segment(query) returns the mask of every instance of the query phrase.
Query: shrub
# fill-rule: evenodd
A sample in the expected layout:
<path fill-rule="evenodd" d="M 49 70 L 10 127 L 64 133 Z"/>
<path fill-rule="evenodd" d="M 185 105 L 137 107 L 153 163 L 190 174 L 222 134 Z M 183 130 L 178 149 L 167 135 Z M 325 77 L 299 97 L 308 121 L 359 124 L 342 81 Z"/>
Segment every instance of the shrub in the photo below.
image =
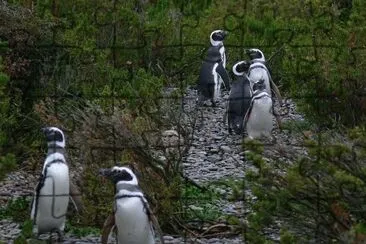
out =
<path fill-rule="evenodd" d="M 260 156 L 252 151 L 248 156 L 254 163 L 258 171 L 252 171 L 248 173 L 248 181 L 251 189 L 257 199 L 252 206 L 253 211 L 248 217 L 251 230 L 251 237 L 255 239 L 257 235 L 261 235 L 265 229 L 277 227 L 282 229 L 283 239 L 294 238 L 300 243 L 315 240 L 319 243 L 339 242 L 346 240 L 350 241 L 360 238 L 351 233 L 362 234 L 362 229 L 359 225 L 365 222 L 364 213 L 361 207 L 364 203 L 363 196 L 365 189 L 364 172 L 361 167 L 365 162 L 365 128 L 351 129 L 347 140 L 352 140 L 345 145 L 342 137 L 334 138 L 334 133 L 318 133 L 317 138 L 306 142 L 309 155 L 300 157 L 293 163 L 278 161 L 269 162 L 262 160 Z"/>

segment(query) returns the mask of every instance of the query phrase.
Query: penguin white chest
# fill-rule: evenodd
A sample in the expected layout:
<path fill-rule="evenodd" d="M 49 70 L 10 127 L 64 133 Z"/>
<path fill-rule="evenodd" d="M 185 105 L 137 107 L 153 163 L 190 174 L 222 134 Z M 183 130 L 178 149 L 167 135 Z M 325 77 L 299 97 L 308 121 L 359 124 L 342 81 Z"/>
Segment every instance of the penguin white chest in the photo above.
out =
<path fill-rule="evenodd" d="M 40 189 L 38 198 L 33 201 L 32 212 L 32 220 L 36 210 L 36 219 L 35 232 L 42 233 L 46 233 L 56 229 L 63 231 L 65 226 L 66 213 L 67 211 L 69 200 L 69 170 L 67 165 L 63 163 L 54 163 L 47 168 L 46 176 L 43 187 Z"/>
<path fill-rule="evenodd" d="M 125 244 L 155 244 L 154 233 L 147 215 L 147 211 L 144 206 L 141 199 L 138 197 L 124 197 L 116 200 L 115 222 L 117 226 L 117 233 L 118 243 Z"/>
<path fill-rule="evenodd" d="M 256 138 L 260 138 L 261 136 L 265 136 L 270 137 L 273 126 L 273 122 L 272 120 L 273 116 L 272 111 L 272 99 L 268 96 L 264 96 L 264 97 L 257 99 L 253 102 L 252 108 L 246 126 L 246 128 L 249 138 L 253 139 Z"/>
<path fill-rule="evenodd" d="M 253 88 L 254 82 L 255 82 L 261 79 L 264 79 L 265 91 L 269 94 L 267 95 L 271 95 L 271 88 L 269 78 L 269 76 L 267 72 L 264 68 L 259 67 L 257 68 L 253 68 L 250 73 L 250 75 L 249 77 L 252 82 L 251 83 L 251 89 L 253 92 Z"/>
<path fill-rule="evenodd" d="M 214 95 L 213 97 L 216 102 L 221 93 L 221 85 L 223 81 L 220 76 L 217 72 L 216 70 L 218 66 L 218 63 L 215 63 L 212 70 L 212 74 L 214 79 Z"/>
<path fill-rule="evenodd" d="M 223 67 L 226 68 L 226 58 L 225 47 L 223 46 L 219 49 L 221 57 L 223 63 Z"/>

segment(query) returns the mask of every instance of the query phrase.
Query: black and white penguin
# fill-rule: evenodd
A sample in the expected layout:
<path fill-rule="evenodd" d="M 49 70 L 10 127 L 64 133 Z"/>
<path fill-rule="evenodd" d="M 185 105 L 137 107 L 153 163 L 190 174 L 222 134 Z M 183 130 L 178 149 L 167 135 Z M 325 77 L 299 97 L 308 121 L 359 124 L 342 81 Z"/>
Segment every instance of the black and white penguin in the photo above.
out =
<path fill-rule="evenodd" d="M 218 98 L 220 96 L 222 83 L 224 83 L 226 89 L 230 90 L 230 78 L 225 68 L 226 66 L 226 57 L 225 48 L 223 42 L 228 32 L 221 30 L 216 30 L 211 33 L 210 37 L 210 41 L 211 45 L 208 50 L 206 57 L 202 64 L 198 81 L 198 86 L 197 86 L 199 95 L 198 102 L 200 106 L 205 100 L 210 99 L 212 103 L 212 106 L 215 106 Z"/>
<path fill-rule="evenodd" d="M 32 202 L 31 218 L 33 221 L 33 232 L 37 237 L 41 234 L 45 233 L 56 232 L 59 236 L 59 240 L 63 239 L 63 234 L 65 226 L 66 214 L 69 202 L 70 192 L 69 169 L 65 157 L 65 140 L 64 133 L 59 128 L 53 127 L 47 127 L 42 129 L 46 137 L 48 150 L 41 175 L 35 191 L 35 195 Z"/>
<path fill-rule="evenodd" d="M 266 88 L 266 92 L 272 97 L 272 91 L 273 89 L 275 95 L 281 104 L 282 104 L 282 98 L 281 96 L 278 88 L 273 81 L 271 75 L 271 73 L 268 66 L 264 55 L 262 51 L 258 49 L 254 48 L 246 50 L 247 55 L 250 57 L 252 63 L 250 67 L 249 68 L 248 74 L 249 78 L 253 81 L 257 81 L 262 79 L 264 80 L 264 84 Z M 251 85 L 252 91 L 254 83 L 252 81 Z"/>
<path fill-rule="evenodd" d="M 250 86 L 250 81 L 246 73 L 247 73 L 251 62 L 245 61 L 240 61 L 235 64 L 232 69 L 233 72 L 236 77 L 232 84 L 228 99 L 227 109 L 226 114 L 228 121 L 228 130 L 230 135 L 233 129 L 237 134 L 242 134 L 243 130 L 244 118 L 249 108 L 251 103 L 252 93 Z"/>
<path fill-rule="evenodd" d="M 115 167 L 104 169 L 100 169 L 99 174 L 108 178 L 115 184 L 116 188 L 115 200 L 114 204 L 113 215 L 109 217 L 104 225 L 102 236 L 102 244 L 107 242 L 109 233 L 112 228 L 108 228 L 113 225 L 115 230 L 118 243 L 125 244 L 129 243 L 150 244 L 155 244 L 155 233 L 153 227 L 159 232 L 162 244 L 164 243 L 157 220 L 154 216 L 142 191 L 138 185 L 138 181 L 136 176 L 130 168 L 114 166 Z"/>
<path fill-rule="evenodd" d="M 245 116 L 244 121 L 245 126 L 247 134 L 250 139 L 254 139 L 259 138 L 263 136 L 270 138 L 273 127 L 273 113 L 272 107 L 273 105 L 271 96 L 267 93 L 264 79 L 260 79 L 262 80 L 256 81 L 253 85 L 253 94 L 250 106 Z"/>
<path fill-rule="evenodd" d="M 263 53 L 260 49 L 252 48 L 254 49 L 250 49 L 246 50 L 246 52 L 249 56 L 252 63 L 249 68 L 248 75 L 252 82 L 251 85 L 252 90 L 253 90 L 253 86 L 255 81 L 264 80 L 264 84 L 266 88 L 267 93 L 270 95 L 272 94 L 270 80 L 270 73 L 267 67 L 265 58 Z"/>

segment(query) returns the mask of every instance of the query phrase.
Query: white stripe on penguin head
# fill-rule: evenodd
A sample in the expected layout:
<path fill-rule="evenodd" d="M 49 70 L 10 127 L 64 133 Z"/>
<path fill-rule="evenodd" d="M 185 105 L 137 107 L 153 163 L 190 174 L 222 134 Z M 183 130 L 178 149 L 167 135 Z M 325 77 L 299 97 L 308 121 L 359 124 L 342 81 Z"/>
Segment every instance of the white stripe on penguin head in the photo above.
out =
<path fill-rule="evenodd" d="M 213 34 L 221 32 L 223 32 L 223 30 L 217 30 L 213 31 L 210 35 L 210 42 L 212 46 L 214 46 L 223 45 L 223 41 L 217 41 L 213 40 L 212 35 L 213 37 Z"/>

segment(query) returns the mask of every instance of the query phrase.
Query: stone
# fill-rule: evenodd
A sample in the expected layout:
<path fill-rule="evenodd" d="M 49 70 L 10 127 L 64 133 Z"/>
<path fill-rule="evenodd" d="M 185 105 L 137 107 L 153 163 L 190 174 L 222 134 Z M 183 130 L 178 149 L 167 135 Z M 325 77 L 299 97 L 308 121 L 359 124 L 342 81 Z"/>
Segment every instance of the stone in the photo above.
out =
<path fill-rule="evenodd" d="M 228 146 L 226 146 L 224 145 L 219 148 L 224 152 L 228 153 L 231 152 L 231 148 Z"/>

